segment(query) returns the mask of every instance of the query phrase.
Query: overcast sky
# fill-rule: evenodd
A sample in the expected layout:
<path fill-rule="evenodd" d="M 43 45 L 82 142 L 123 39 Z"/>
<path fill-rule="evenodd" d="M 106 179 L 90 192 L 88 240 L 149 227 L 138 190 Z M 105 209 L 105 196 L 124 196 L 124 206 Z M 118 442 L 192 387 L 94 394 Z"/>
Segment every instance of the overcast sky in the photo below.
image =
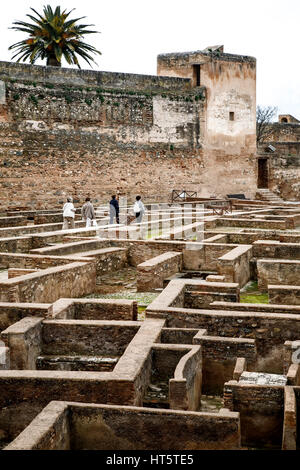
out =
<path fill-rule="evenodd" d="M 270 105 L 277 106 L 280 114 L 291 114 L 300 119 L 300 73 L 299 42 L 300 0 L 210 0 L 206 1 L 196 0 L 61 0 L 55 1 L 25 0 L 10 0 L 2 4 L 0 20 L 0 60 L 10 61 L 12 54 L 8 50 L 8 46 L 25 36 L 8 29 L 15 20 L 25 20 L 31 6 L 41 12 L 43 5 L 49 4 L 53 7 L 59 5 L 67 10 L 76 8 L 71 17 L 87 16 L 85 23 L 93 24 L 101 34 L 87 36 L 86 40 L 99 49 L 103 54 L 96 59 L 99 66 L 93 66 L 95 70 L 149 74 L 156 75 L 156 57 L 160 53 L 200 50 L 210 45 L 224 44 L 226 52 L 253 56 L 257 58 L 257 103 L 261 105 Z M 81 62 L 82 68 L 89 68 L 88 64 Z"/>

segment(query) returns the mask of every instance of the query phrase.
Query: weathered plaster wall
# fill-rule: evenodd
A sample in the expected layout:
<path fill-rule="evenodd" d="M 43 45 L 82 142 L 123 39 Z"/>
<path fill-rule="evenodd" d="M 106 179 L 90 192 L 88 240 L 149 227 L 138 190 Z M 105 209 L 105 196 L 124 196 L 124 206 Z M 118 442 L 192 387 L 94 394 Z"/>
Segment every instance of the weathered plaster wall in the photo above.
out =
<path fill-rule="evenodd" d="M 200 86 L 206 87 L 206 111 L 202 125 L 202 133 L 205 144 L 206 155 L 214 164 L 212 168 L 207 168 L 205 173 L 206 179 L 205 186 L 201 188 L 203 196 L 208 190 L 218 194 L 218 190 L 214 187 L 213 173 L 217 173 L 221 167 L 223 171 L 223 179 L 228 178 L 233 184 L 234 191 L 239 187 L 241 191 L 251 194 L 255 185 L 256 174 L 254 156 L 256 152 L 256 60 L 251 57 L 233 55 L 229 54 L 211 55 L 202 51 L 197 51 L 192 53 L 184 53 L 159 55 L 157 67 L 158 75 L 176 77 L 190 78 L 197 90 L 194 66 L 200 65 Z"/>
<path fill-rule="evenodd" d="M 299 200 L 300 182 L 299 184 L 300 176 L 300 143 L 280 143 L 280 145 L 274 143 L 271 145 L 275 145 L 277 151 L 276 155 L 269 156 L 269 167 L 270 171 L 269 176 L 269 188 L 274 191 L 279 192 L 284 199 L 297 201 Z"/>
<path fill-rule="evenodd" d="M 270 124 L 271 133 L 260 146 L 259 151 L 262 157 L 269 157 L 269 188 L 273 191 L 278 192 L 284 199 L 293 200 L 298 200 L 300 187 L 299 183 L 300 173 L 300 123 L 291 122 L 287 123 L 281 123 L 279 122 Z M 276 149 L 276 153 L 266 153 L 265 151 L 270 143 Z"/>

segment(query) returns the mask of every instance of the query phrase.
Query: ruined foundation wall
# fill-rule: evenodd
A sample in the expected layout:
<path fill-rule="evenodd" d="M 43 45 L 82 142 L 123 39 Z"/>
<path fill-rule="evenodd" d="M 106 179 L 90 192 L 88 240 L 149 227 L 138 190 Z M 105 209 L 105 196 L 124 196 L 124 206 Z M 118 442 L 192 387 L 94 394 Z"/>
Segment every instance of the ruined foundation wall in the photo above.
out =
<path fill-rule="evenodd" d="M 270 174 L 269 179 L 269 189 L 280 192 L 281 197 L 287 200 L 299 201 L 299 195 L 300 185 L 299 181 L 300 175 L 300 142 L 296 143 L 279 143 L 281 144 L 276 143 L 272 143 L 276 148 L 277 154 L 270 157 L 269 164 L 269 170 Z"/>

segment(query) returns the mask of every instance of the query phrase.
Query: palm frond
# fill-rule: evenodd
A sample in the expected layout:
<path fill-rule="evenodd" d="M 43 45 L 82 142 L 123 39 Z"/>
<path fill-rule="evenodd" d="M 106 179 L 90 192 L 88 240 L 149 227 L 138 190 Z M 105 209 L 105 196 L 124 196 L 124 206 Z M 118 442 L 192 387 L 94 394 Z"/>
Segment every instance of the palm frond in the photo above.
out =
<path fill-rule="evenodd" d="M 33 8 L 29 9 L 34 13 L 25 15 L 33 22 L 17 21 L 13 22 L 11 29 L 28 34 L 27 38 L 9 46 L 9 50 L 16 51 L 12 58 L 18 57 L 17 62 L 29 60 L 32 64 L 39 58 L 48 60 L 55 58 L 58 64 L 61 64 L 62 56 L 70 64 L 75 64 L 80 68 L 77 56 L 82 58 L 90 64 L 90 61 L 95 63 L 92 54 L 102 54 L 96 48 L 86 43 L 82 40 L 86 34 L 94 34 L 99 32 L 87 28 L 95 26 L 90 24 L 77 24 L 86 17 L 80 17 L 67 20 L 74 9 L 62 11 L 60 6 L 57 6 L 54 11 L 50 5 L 43 6 L 43 13 L 41 14 Z"/>

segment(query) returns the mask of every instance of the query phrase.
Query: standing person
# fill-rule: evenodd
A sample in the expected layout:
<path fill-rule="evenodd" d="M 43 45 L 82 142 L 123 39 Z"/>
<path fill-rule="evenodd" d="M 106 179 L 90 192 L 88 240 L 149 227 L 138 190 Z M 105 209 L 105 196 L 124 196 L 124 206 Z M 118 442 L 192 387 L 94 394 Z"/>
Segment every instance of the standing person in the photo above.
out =
<path fill-rule="evenodd" d="M 96 219 L 95 214 L 94 208 L 92 203 L 90 197 L 87 197 L 85 201 L 86 201 L 82 208 L 81 212 L 83 220 L 86 221 L 86 228 L 91 226 L 92 225 L 92 221 Z"/>
<path fill-rule="evenodd" d="M 116 195 L 113 195 L 111 200 L 110 203 L 110 224 L 113 224 L 114 222 L 114 217 L 116 217 L 116 221 L 118 225 L 119 223 L 119 204 L 117 198 L 116 200 Z"/>
<path fill-rule="evenodd" d="M 136 201 L 134 205 L 133 210 L 135 214 L 136 220 L 133 222 L 138 223 L 142 222 L 142 219 L 145 212 L 145 208 L 144 205 L 141 200 L 141 196 L 136 196 Z"/>
<path fill-rule="evenodd" d="M 74 217 L 75 219 L 75 213 L 76 211 L 73 204 L 73 200 L 71 196 L 67 197 L 67 202 L 64 204 L 63 209 L 63 223 L 62 230 L 73 229 L 75 228 Z"/>

